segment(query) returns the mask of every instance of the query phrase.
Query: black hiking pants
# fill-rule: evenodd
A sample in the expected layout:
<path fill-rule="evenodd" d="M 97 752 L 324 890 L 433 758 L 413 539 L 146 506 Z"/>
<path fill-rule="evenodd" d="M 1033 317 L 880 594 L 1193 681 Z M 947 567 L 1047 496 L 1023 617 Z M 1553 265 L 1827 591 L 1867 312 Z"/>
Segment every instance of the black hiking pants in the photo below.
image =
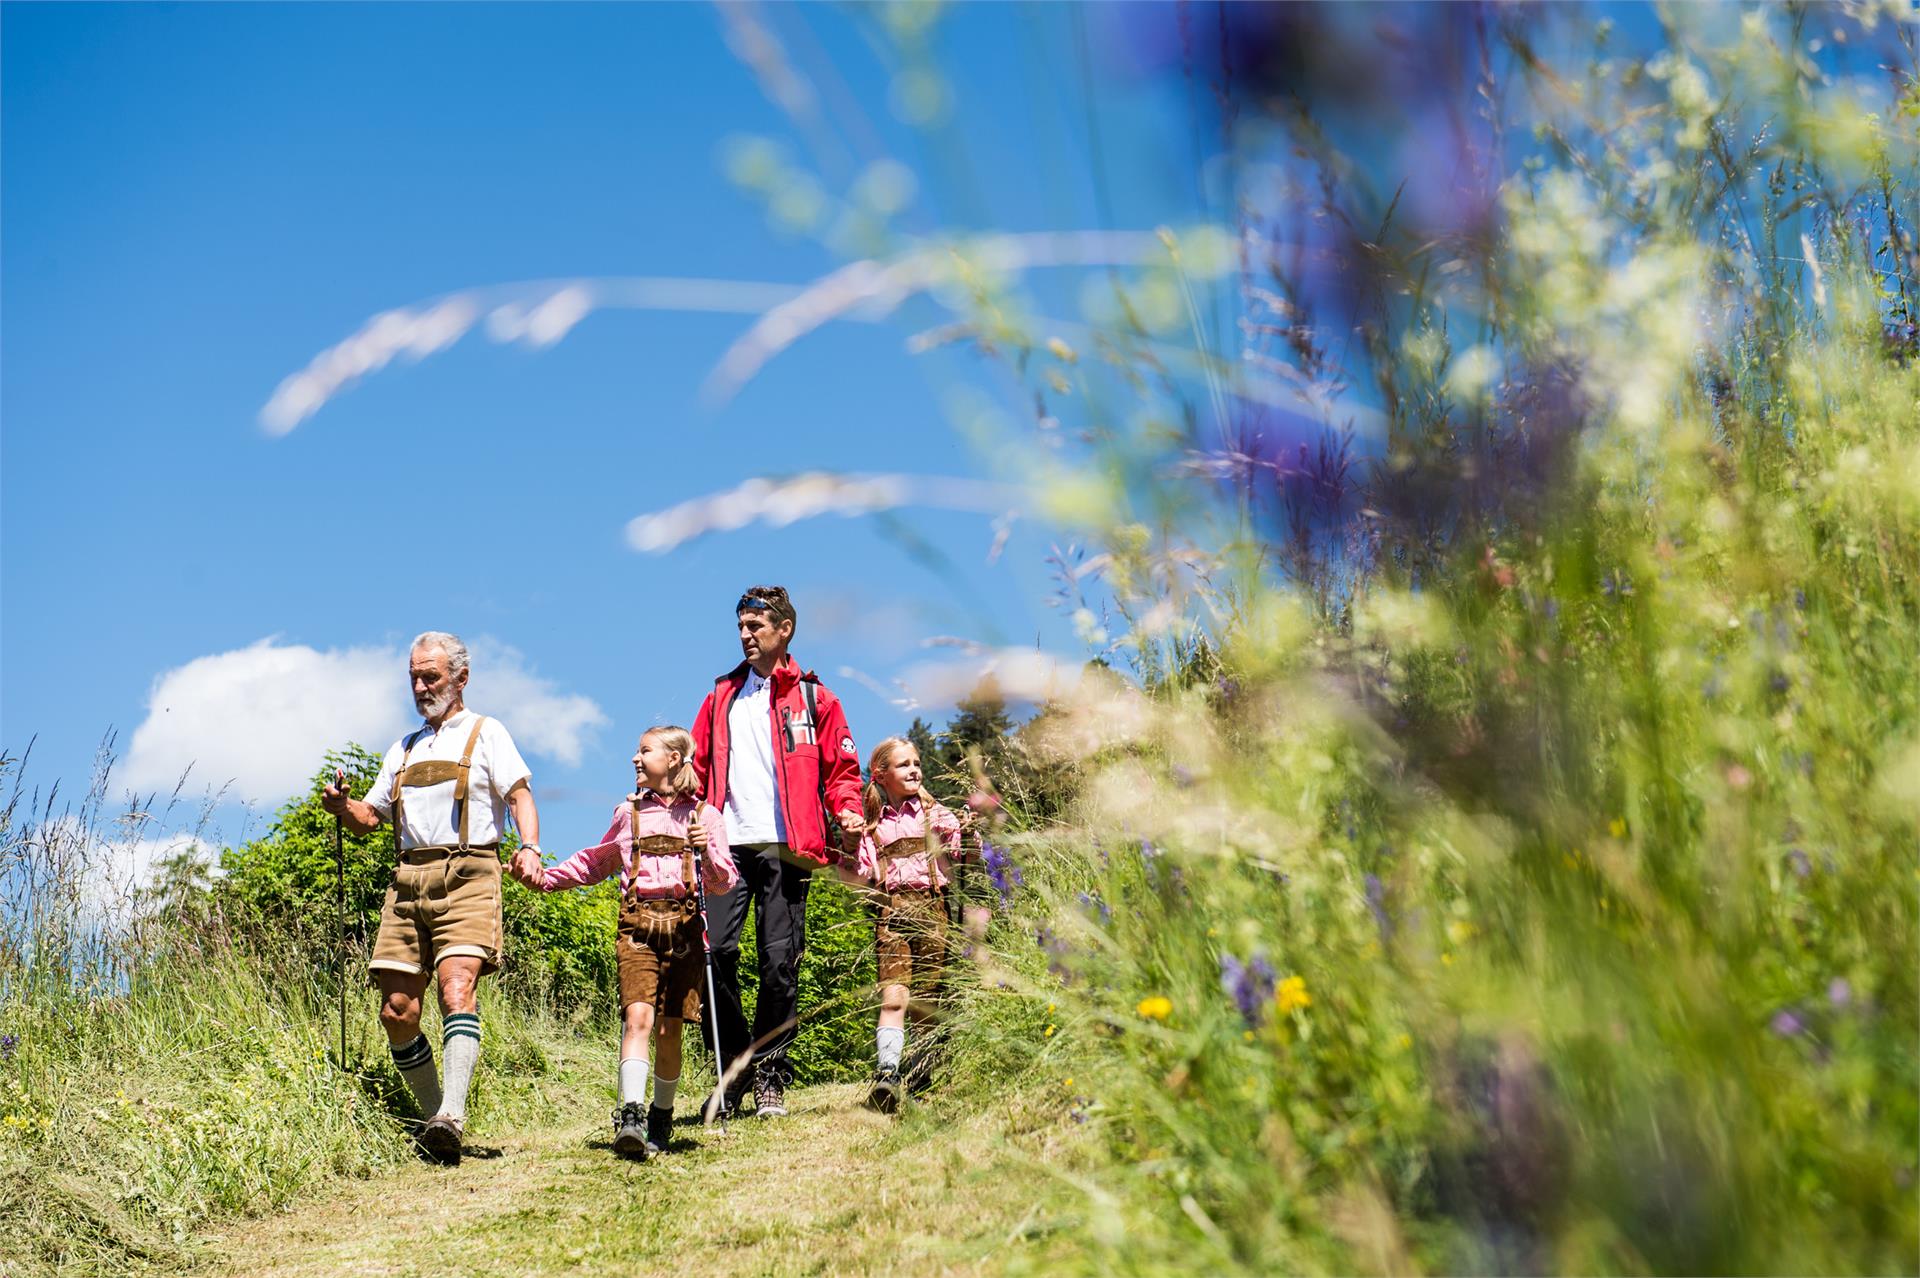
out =
<path fill-rule="evenodd" d="M 795 1036 L 800 966 L 805 950 L 805 908 L 812 875 L 809 869 L 782 859 L 783 844 L 744 844 L 729 849 L 742 880 L 730 893 L 708 897 L 712 945 L 714 950 L 715 1012 L 725 1062 L 730 1068 L 752 1044 L 767 1039 L 756 1051 L 756 1066 L 776 1071 L 783 1084 L 792 1079 L 785 1055 Z M 739 982 L 739 946 L 750 903 L 757 909 L 758 993 L 751 1029 L 742 1010 Z"/>

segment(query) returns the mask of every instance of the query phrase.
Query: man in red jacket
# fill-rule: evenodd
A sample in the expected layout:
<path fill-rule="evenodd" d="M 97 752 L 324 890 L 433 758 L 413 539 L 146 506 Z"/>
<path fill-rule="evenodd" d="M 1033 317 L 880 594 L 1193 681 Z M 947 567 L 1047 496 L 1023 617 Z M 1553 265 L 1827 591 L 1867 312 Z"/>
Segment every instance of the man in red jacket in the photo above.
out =
<path fill-rule="evenodd" d="M 784 1088 L 790 1077 L 785 1057 L 796 1031 L 799 968 L 805 947 L 805 906 L 812 873 L 839 858 L 829 833 L 828 804 L 846 836 L 857 837 L 864 827 L 857 751 L 837 697 L 787 655 L 797 617 L 784 587 L 758 585 L 747 590 L 735 607 L 744 662 L 716 681 L 693 722 L 694 762 L 708 801 L 725 815 L 728 843 L 741 877 L 740 886 L 709 901 L 709 930 L 714 953 L 715 1003 L 722 1051 L 729 1067 L 751 1047 L 755 1050 L 752 1084 L 760 1117 L 785 1115 Z M 739 1002 L 739 941 L 750 901 L 756 907 L 760 986 L 751 1033 Z M 748 1084 L 745 1074 L 728 1090 L 727 1104 L 737 1104 Z"/>

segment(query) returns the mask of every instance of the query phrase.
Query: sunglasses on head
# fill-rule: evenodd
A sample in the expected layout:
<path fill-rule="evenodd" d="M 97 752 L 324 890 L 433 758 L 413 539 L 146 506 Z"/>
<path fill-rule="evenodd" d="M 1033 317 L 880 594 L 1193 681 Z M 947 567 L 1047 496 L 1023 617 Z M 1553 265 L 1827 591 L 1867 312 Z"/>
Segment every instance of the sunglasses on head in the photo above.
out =
<path fill-rule="evenodd" d="M 756 596 L 747 595 L 741 597 L 736 606 L 736 613 L 742 611 L 770 611 L 775 607 L 770 601 Z"/>

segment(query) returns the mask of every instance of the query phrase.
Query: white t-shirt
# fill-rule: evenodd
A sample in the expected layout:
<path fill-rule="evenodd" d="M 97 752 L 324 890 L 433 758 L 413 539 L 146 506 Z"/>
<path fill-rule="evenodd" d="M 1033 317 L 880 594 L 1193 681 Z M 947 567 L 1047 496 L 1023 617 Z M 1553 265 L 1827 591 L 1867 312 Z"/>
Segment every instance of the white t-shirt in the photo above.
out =
<path fill-rule="evenodd" d="M 772 693 L 768 679 L 750 669 L 744 684 L 728 708 L 728 768 L 725 816 L 729 845 L 785 843 L 785 825 L 778 801 L 772 731 Z"/>
<path fill-rule="evenodd" d="M 468 797 L 468 845 L 498 843 L 506 825 L 507 795 L 519 782 L 530 779 L 530 770 L 500 720 L 488 716 L 482 728 L 470 762 Z M 431 760 L 460 761 L 476 713 L 464 708 L 444 721 L 437 730 L 424 726 L 417 737 L 409 734 L 390 748 L 365 800 L 384 821 L 391 818 L 393 782 L 405 759 L 408 764 Z M 458 782 L 451 780 L 433 786 L 408 786 L 402 800 L 404 828 L 399 832 L 401 848 L 458 845 L 459 817 L 453 797 Z M 411 739 L 412 751 L 404 749 Z"/>

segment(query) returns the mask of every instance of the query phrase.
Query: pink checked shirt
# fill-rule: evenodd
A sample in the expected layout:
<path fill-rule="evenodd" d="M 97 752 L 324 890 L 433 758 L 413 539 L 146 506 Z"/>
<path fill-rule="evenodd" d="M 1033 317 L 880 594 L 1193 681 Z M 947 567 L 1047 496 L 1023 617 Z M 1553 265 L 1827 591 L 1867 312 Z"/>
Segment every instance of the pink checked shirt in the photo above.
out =
<path fill-rule="evenodd" d="M 929 855 L 923 847 L 930 819 L 938 849 L 950 858 L 960 856 L 961 826 L 955 814 L 939 804 L 925 805 L 929 815 L 923 818 L 923 802 L 915 796 L 897 806 L 886 803 L 876 823 L 863 835 L 858 852 L 856 870 L 861 878 L 885 890 L 908 890 L 944 887 L 948 880 L 939 863 L 940 857 Z M 911 839 L 921 844 L 922 851 L 883 862 L 879 851 L 899 839 Z"/>
<path fill-rule="evenodd" d="M 682 856 L 643 855 L 637 858 L 632 854 L 631 800 L 618 805 L 612 822 L 599 843 L 577 852 L 558 865 L 546 869 L 540 890 L 549 892 L 590 885 L 619 873 L 622 892 L 632 891 L 642 898 L 682 897 L 690 893 L 693 885 L 682 882 Z M 738 872 L 728 852 L 723 815 L 709 804 L 698 804 L 708 846 L 702 862 L 706 890 L 713 894 L 726 893 L 738 883 Z M 640 802 L 638 838 L 667 834 L 684 841 L 697 801 L 686 797 L 670 807 L 649 790 Z"/>

